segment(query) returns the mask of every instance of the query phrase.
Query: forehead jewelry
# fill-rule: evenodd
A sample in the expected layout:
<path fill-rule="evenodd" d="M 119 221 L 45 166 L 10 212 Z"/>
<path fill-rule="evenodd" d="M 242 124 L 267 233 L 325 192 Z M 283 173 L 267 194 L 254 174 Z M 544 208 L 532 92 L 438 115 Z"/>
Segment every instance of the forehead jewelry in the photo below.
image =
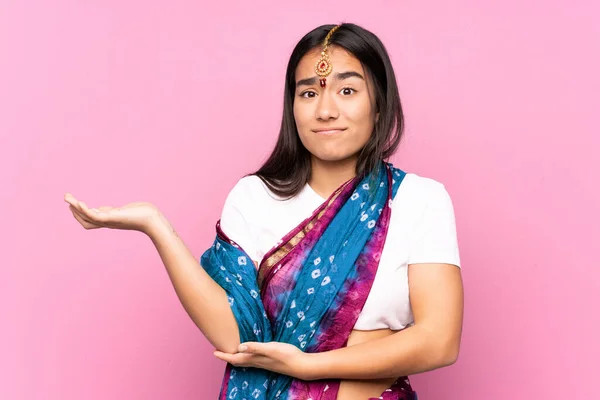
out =
<path fill-rule="evenodd" d="M 332 72 L 332 67 L 327 50 L 328 52 L 329 41 L 332 35 L 340 26 L 340 24 L 331 29 L 328 33 L 326 37 L 323 42 L 323 48 L 321 54 L 321 58 L 317 62 L 315 66 L 315 70 L 320 79 L 319 81 L 322 88 L 325 88 L 326 84 L 326 77 Z"/>

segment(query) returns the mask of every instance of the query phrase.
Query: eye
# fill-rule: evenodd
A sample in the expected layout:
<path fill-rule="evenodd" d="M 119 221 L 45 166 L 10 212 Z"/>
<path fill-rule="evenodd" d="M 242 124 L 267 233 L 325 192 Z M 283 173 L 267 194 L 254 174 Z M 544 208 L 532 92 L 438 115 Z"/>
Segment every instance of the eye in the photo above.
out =
<path fill-rule="evenodd" d="M 312 98 L 316 96 L 316 93 L 313 91 L 308 90 L 300 94 L 300 97 L 307 98 Z"/>
<path fill-rule="evenodd" d="M 354 89 L 347 87 L 348 88 L 344 88 L 339 92 L 346 96 L 349 95 L 350 95 L 356 92 Z"/>

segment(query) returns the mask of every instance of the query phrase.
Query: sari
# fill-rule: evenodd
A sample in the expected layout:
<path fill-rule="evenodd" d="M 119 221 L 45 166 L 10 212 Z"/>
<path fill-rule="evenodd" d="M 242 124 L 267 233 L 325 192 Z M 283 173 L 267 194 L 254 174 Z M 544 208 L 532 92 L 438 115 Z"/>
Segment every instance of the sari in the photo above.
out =
<path fill-rule="evenodd" d="M 386 237 L 390 219 L 392 201 L 406 173 L 382 161 L 373 172 L 361 179 L 354 178 L 343 184 L 307 218 L 282 238 L 279 243 L 266 254 L 257 269 L 245 251 L 225 234 L 217 222 L 217 236 L 212 246 L 201 256 L 201 265 L 214 280 L 226 291 L 229 303 L 238 324 L 241 343 L 251 341 L 289 343 L 306 352 L 323 352 L 344 347 L 370 292 Z M 304 381 L 258 368 L 238 367 L 227 364 L 218 400 L 232 399 L 247 400 L 335 400 L 341 380 L 336 379 Z M 407 377 L 401 377 L 378 398 L 416 400 Z"/>

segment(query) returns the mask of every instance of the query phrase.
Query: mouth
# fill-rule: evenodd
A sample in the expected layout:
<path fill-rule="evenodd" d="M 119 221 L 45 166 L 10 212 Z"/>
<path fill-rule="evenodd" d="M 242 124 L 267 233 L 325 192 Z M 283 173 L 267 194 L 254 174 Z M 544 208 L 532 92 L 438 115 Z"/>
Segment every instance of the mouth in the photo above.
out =
<path fill-rule="evenodd" d="M 327 128 L 325 129 L 317 129 L 311 130 L 315 133 L 322 135 L 333 135 L 338 134 L 346 130 L 346 128 Z"/>

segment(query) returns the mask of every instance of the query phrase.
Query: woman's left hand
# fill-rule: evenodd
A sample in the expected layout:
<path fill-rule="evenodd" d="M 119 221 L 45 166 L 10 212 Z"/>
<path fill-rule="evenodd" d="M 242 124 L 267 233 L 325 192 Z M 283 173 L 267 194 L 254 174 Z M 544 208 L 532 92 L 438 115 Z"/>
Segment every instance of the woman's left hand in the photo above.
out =
<path fill-rule="evenodd" d="M 294 377 L 303 380 L 310 380 L 310 362 L 311 354 L 305 353 L 293 345 L 285 343 L 275 342 L 262 343 L 258 342 L 246 342 L 239 345 L 239 352 L 234 354 L 226 353 L 215 351 L 214 355 L 218 358 L 231 364 L 238 367 L 255 367 Z"/>

